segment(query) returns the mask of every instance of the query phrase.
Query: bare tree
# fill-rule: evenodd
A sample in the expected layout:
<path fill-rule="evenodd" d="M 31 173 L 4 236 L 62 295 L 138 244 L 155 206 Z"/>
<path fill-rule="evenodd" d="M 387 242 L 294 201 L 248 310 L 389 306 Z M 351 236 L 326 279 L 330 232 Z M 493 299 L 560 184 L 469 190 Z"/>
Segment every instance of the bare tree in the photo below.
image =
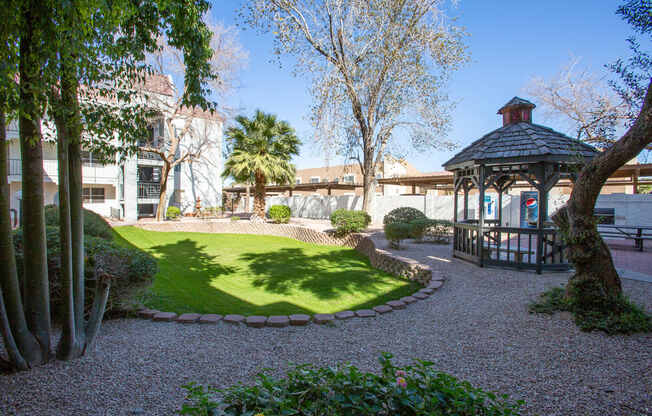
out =
<path fill-rule="evenodd" d="M 400 145 L 396 138 L 406 137 L 415 148 L 451 147 L 451 143 L 441 139 L 448 125 L 450 104 L 443 90 L 448 74 L 466 60 L 466 51 L 461 39 L 464 34 L 460 28 L 450 24 L 442 11 L 440 0 L 252 0 L 243 12 L 247 23 L 264 31 L 272 31 L 275 37 L 277 54 L 288 53 L 297 59 L 297 72 L 312 75 L 314 104 L 311 115 L 316 137 L 329 148 L 336 148 L 341 155 L 358 161 L 363 175 L 364 196 L 363 209 L 368 211 L 376 172 L 389 149 Z"/>
<path fill-rule="evenodd" d="M 179 164 L 198 160 L 206 149 L 218 146 L 217 138 L 210 135 L 210 123 L 224 121 L 215 111 L 186 107 L 182 104 L 183 92 L 174 90 L 176 95 L 172 98 L 162 95 L 149 93 L 145 89 L 143 92 L 152 108 L 162 117 L 165 128 L 165 139 L 160 143 L 149 142 L 142 150 L 157 154 L 163 162 L 160 178 L 160 193 L 156 216 L 157 221 L 163 220 L 165 216 L 168 180 L 170 171 Z M 215 78 L 208 83 L 215 98 L 225 97 L 236 88 L 239 73 L 246 63 L 247 54 L 238 41 L 234 28 L 225 26 L 218 22 L 206 22 L 212 33 L 210 45 L 213 53 L 209 61 Z M 160 37 L 158 50 L 149 56 L 148 60 L 158 73 L 185 77 L 186 67 L 180 51 L 171 46 L 167 39 Z M 140 88 L 146 88 L 146 83 Z"/>
<path fill-rule="evenodd" d="M 538 100 L 547 117 L 559 119 L 566 124 L 570 130 L 574 131 L 577 138 L 592 144 L 601 149 L 607 148 L 617 141 L 617 132 L 629 125 L 635 120 L 638 113 L 632 111 L 632 103 L 625 100 L 612 88 L 606 75 L 601 76 L 580 65 L 580 58 L 572 58 L 554 77 L 547 79 L 540 77 L 533 77 L 526 88 L 527 93 Z M 642 103 L 637 103 L 640 110 Z"/>

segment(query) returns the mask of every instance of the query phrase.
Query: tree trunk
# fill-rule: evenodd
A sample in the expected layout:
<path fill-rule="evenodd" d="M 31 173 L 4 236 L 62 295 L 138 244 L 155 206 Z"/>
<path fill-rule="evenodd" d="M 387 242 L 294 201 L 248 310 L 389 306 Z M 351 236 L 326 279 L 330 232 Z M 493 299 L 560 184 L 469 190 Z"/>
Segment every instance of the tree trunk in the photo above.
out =
<path fill-rule="evenodd" d="M 165 219 L 166 197 L 167 183 L 170 170 L 170 163 L 164 159 L 164 163 L 161 170 L 159 203 L 157 207 L 156 218 L 157 221 L 162 221 Z"/>
<path fill-rule="evenodd" d="M 261 173 L 257 172 L 255 176 L 254 201 L 254 214 L 263 219 L 265 218 L 265 186 L 266 180 L 265 176 Z"/>
<path fill-rule="evenodd" d="M 38 87 L 40 81 L 42 62 L 39 53 L 41 47 L 37 32 L 43 29 L 34 26 L 42 19 L 39 13 L 44 13 L 35 2 L 30 2 L 23 10 L 22 19 L 25 23 L 21 29 L 19 73 L 20 71 L 20 92 L 21 112 L 19 120 L 19 130 L 21 146 L 22 168 L 22 179 L 24 251 L 24 259 L 25 297 L 25 309 L 28 326 L 40 345 L 43 361 L 49 359 L 51 326 L 44 211 L 43 167 L 42 145 L 40 127 L 41 103 L 37 101 L 41 94 Z"/>
<path fill-rule="evenodd" d="M 13 245 L 10 213 L 10 193 L 8 179 L 8 143 L 6 139 L 6 127 L 4 112 L 0 112 L 0 325 L 0 329 L 12 366 L 19 370 L 24 370 L 34 365 L 39 364 L 45 360 L 36 339 L 29 330 L 24 312 L 16 266 L 15 254 Z"/>
<path fill-rule="evenodd" d="M 60 262 L 59 276 L 61 280 L 64 296 L 64 306 L 61 312 L 62 320 L 62 335 L 57 348 L 57 358 L 66 360 L 71 358 L 71 352 L 75 343 L 75 336 L 76 332 L 75 323 L 73 285 L 72 242 L 70 214 L 68 137 L 65 112 L 61 100 L 51 97 L 50 102 L 54 108 L 52 112 L 54 117 L 57 131 L 57 139 L 59 211 Z"/>
<path fill-rule="evenodd" d="M 368 157 L 365 157 L 364 164 L 364 168 L 362 172 L 363 176 L 363 211 L 364 211 L 371 215 L 371 211 L 372 207 L 371 205 L 373 198 L 375 195 L 375 187 L 374 183 L 375 179 L 375 170 L 373 164 L 373 157 L 372 156 Z"/>
<path fill-rule="evenodd" d="M 602 187 L 606 181 L 617 169 L 636 156 L 652 142 L 652 81 L 648 87 L 643 107 L 635 122 L 625 135 L 604 152 L 598 155 L 583 168 L 575 183 L 569 200 L 565 206 L 552 215 L 552 219 L 562 231 L 568 245 L 569 259 L 573 262 L 576 272 L 571 279 L 567 288 L 567 295 L 581 298 L 593 302 L 596 297 L 605 297 L 618 296 L 621 292 L 621 285 L 608 248 L 598 233 L 595 219 L 593 214 L 595 203 Z"/>
<path fill-rule="evenodd" d="M 245 186 L 246 188 L 246 197 L 244 206 L 244 210 L 245 212 L 249 212 L 251 211 L 250 206 L 250 184 L 248 183 L 247 182 Z"/>

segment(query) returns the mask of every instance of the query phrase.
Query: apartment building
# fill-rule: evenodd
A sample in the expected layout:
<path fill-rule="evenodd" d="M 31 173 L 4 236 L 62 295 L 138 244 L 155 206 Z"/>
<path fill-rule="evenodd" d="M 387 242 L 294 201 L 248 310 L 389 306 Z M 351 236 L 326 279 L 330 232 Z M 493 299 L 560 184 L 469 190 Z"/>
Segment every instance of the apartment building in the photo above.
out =
<path fill-rule="evenodd" d="M 357 184 L 362 185 L 363 181 L 362 173 L 359 164 L 355 164 L 337 165 L 313 168 L 297 169 L 295 176 L 295 184 L 304 184 L 311 183 L 315 184 L 331 182 L 349 184 Z M 389 155 L 384 158 L 382 163 L 376 174 L 377 179 L 407 176 L 417 176 L 421 174 L 417 169 L 404 159 L 399 159 Z M 407 186 L 389 185 L 378 185 L 375 191 L 379 194 L 392 195 L 398 195 L 412 192 L 412 188 Z M 362 195 L 362 187 L 359 187 L 354 190 L 342 190 L 332 189 L 331 195 L 345 195 L 349 194 Z M 303 191 L 297 190 L 293 191 L 294 195 L 311 194 L 327 195 L 327 189 L 319 189 L 315 191 Z"/>
<path fill-rule="evenodd" d="M 164 163 L 156 153 L 144 151 L 121 159 L 117 154 L 114 162 L 101 161 L 90 152 L 84 151 L 83 156 L 83 206 L 103 216 L 131 221 L 154 215 L 159 203 L 161 170 Z M 203 207 L 220 206 L 222 199 L 222 183 L 221 176 L 223 165 L 221 146 L 222 142 L 223 119 L 219 114 L 195 110 L 185 110 L 174 115 L 163 112 L 151 121 L 149 136 L 142 139 L 141 144 L 158 148 L 166 145 L 169 133 L 165 127 L 166 121 L 171 119 L 173 127 L 181 131 L 189 117 L 194 131 L 199 131 L 204 135 L 205 145 L 200 158 L 179 164 L 170 172 L 166 195 L 166 205 L 178 206 L 183 212 L 192 212 L 198 199 Z M 8 125 L 10 202 L 13 216 L 19 218 L 22 181 L 18 124 L 14 121 Z M 43 182 L 46 204 L 58 204 L 58 167 L 56 143 L 52 141 L 43 141 Z M 147 79 L 145 90 L 159 101 L 173 103 L 175 92 L 171 78 L 160 74 Z M 42 127 L 45 133 L 49 127 L 45 122 Z M 181 147 L 191 145 L 181 140 Z"/>

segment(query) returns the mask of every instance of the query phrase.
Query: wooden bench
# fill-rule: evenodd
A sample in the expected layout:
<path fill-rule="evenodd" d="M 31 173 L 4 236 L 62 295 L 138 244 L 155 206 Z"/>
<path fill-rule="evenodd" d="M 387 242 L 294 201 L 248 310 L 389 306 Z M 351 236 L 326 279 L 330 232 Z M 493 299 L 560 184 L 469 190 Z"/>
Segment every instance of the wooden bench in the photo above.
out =
<path fill-rule="evenodd" d="M 489 259 L 492 251 L 496 251 L 496 253 L 510 253 L 515 255 L 519 263 L 524 263 L 524 257 L 527 255 L 531 256 L 536 254 L 535 251 L 522 248 L 520 250 L 512 248 L 508 248 L 504 245 L 499 246 L 495 244 L 489 244 L 491 245 L 484 244 L 483 254 L 485 258 Z"/>

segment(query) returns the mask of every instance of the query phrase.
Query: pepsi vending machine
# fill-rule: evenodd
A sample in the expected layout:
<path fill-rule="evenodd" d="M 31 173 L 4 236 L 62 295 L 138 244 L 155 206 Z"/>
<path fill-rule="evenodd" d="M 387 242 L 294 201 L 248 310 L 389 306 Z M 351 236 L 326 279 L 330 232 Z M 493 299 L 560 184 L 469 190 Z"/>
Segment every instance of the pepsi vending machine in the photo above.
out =
<path fill-rule="evenodd" d="M 538 219 L 538 192 L 534 191 L 521 191 L 520 214 L 520 226 L 523 228 L 536 228 Z"/>

